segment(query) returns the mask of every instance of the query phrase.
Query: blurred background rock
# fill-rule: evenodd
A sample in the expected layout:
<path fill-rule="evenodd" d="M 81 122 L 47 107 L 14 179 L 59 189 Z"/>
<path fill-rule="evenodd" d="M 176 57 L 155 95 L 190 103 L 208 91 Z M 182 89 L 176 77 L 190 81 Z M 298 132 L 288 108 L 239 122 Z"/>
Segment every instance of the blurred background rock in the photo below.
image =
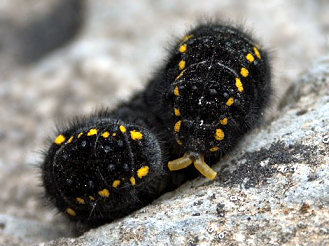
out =
<path fill-rule="evenodd" d="M 40 153 L 48 136 L 52 136 L 55 122 L 64 122 L 76 115 L 82 115 L 102 106 L 114 107 L 121 100 L 125 100 L 137 90 L 141 90 L 154 71 L 161 63 L 166 54 L 166 48 L 174 38 L 182 35 L 184 31 L 201 19 L 221 19 L 244 24 L 267 47 L 272 51 L 275 100 L 267 115 L 268 122 L 281 117 L 287 105 L 293 102 L 297 84 L 301 81 L 302 75 L 312 67 L 317 59 L 328 54 L 329 44 L 329 1 L 290 0 L 247 1 L 239 0 L 157 0 L 123 0 L 117 1 L 99 0 L 95 1 L 63 0 L 38 1 L 34 0 L 1 0 L 0 5 L 0 199 L 0 245 L 21 245 L 46 241 L 71 235 L 70 227 L 54 209 L 43 206 L 39 199 L 42 189 L 39 185 L 39 171 L 35 166 L 41 159 Z M 318 77 L 307 75 L 309 80 L 317 81 Z M 278 235 L 275 235 L 272 242 L 279 243 Z M 327 87 L 319 87 L 324 94 Z"/>

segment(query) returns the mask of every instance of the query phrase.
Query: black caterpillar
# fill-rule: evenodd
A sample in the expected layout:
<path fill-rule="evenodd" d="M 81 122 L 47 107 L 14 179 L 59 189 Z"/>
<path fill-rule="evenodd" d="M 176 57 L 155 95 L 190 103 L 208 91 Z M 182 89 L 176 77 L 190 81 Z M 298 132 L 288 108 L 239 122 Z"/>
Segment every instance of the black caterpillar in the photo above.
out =
<path fill-rule="evenodd" d="M 251 37 L 237 28 L 213 23 L 200 25 L 193 29 L 176 44 L 170 53 L 168 61 L 150 82 L 144 91 L 136 96 L 128 103 L 120 105 L 117 110 L 110 112 L 105 110 L 77 121 L 59 132 L 45 155 L 45 159 L 42 165 L 42 176 L 47 196 L 59 210 L 65 213 L 72 220 L 91 227 L 100 225 L 126 215 L 150 202 L 163 193 L 175 188 L 188 179 L 196 176 L 195 169 L 183 169 L 193 163 L 199 172 L 213 181 L 217 174 L 206 163 L 211 165 L 219 160 L 222 154 L 230 150 L 247 131 L 256 125 L 268 103 L 271 92 L 270 77 L 270 70 L 267 54 Z"/>
<path fill-rule="evenodd" d="M 42 168 L 42 175 L 47 197 L 52 201 L 59 210 L 67 215 L 71 220 L 79 222 L 80 226 L 94 227 L 124 216 L 144 206 L 166 191 L 173 189 L 185 181 L 183 174 L 176 175 L 170 172 L 166 166 L 169 149 L 162 140 L 160 127 L 156 125 L 156 119 L 143 108 L 139 102 L 142 98 L 138 95 L 130 105 L 122 105 L 119 109 L 112 112 L 103 110 L 87 118 L 78 119 L 68 127 L 59 131 L 45 155 L 45 159 Z M 152 121 L 152 127 L 148 126 Z"/>
<path fill-rule="evenodd" d="M 250 36 L 238 28 L 214 23 L 209 23 L 198 26 L 190 31 L 173 47 L 167 63 L 157 74 L 146 90 L 147 101 L 156 116 L 158 116 L 167 127 L 169 132 L 168 141 L 185 155 L 180 158 L 169 162 L 169 167 L 171 171 L 182 169 L 193 163 L 198 171 L 208 178 L 212 180 L 216 177 L 216 173 L 206 163 L 204 158 L 211 163 L 217 162 L 223 154 L 229 151 L 245 133 L 256 125 L 260 118 L 265 107 L 268 103 L 271 93 L 271 85 L 270 80 L 271 74 L 267 53 Z"/>

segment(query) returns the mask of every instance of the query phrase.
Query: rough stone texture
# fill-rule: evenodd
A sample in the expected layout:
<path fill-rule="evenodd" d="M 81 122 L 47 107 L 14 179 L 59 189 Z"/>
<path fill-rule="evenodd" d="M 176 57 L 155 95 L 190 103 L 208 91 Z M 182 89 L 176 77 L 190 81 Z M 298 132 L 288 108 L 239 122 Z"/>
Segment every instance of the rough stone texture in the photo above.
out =
<path fill-rule="evenodd" d="M 222 244 L 279 245 L 284 244 L 328 244 L 329 232 L 329 173 L 328 169 L 329 143 L 329 58 L 324 58 L 316 64 L 316 59 L 328 53 L 329 31 L 329 6 L 325 0 L 313 1 L 299 0 L 292 2 L 281 0 L 260 1 L 172 0 L 154 1 L 150 0 L 128 1 L 86 0 L 86 10 L 83 25 L 78 36 L 74 40 L 48 55 L 37 63 L 23 66 L 6 60 L 10 56 L 5 45 L 0 46 L 0 64 L 7 68 L 0 73 L 0 230 L 0 245 L 24 245 L 28 244 L 55 245 L 152 244 L 156 243 L 181 245 Z M 200 16 L 218 17 L 246 23 L 265 44 L 273 49 L 274 85 L 277 90 L 272 108 L 268 110 L 267 119 L 263 126 L 249 134 L 238 146 L 214 168 L 221 171 L 215 183 L 199 178 L 184 185 L 174 192 L 166 194 L 149 206 L 125 218 L 86 233 L 75 239 L 70 225 L 53 208 L 45 207 L 39 198 L 42 192 L 38 179 L 38 170 L 35 165 L 40 159 L 39 150 L 43 148 L 46 138 L 51 135 L 54 123 L 66 120 L 73 116 L 88 113 L 101 106 L 114 107 L 119 101 L 128 97 L 135 91 L 141 89 L 155 68 L 161 63 L 166 47 L 172 38 L 183 33 L 186 28 L 195 23 Z M 0 5 L 1 17 L 7 15 L 10 24 L 22 23 L 28 14 L 17 12 L 15 7 L 20 1 L 3 0 Z M 40 9 L 47 14 L 54 1 L 49 1 L 49 5 Z M 0 34 L 8 32 L 0 24 Z M 24 2 L 27 6 L 32 0 Z"/>

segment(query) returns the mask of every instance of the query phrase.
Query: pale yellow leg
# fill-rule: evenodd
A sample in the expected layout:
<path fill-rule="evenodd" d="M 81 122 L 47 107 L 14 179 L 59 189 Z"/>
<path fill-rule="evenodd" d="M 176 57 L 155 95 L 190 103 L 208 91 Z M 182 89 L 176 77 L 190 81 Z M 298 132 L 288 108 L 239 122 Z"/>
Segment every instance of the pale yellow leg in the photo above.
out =
<path fill-rule="evenodd" d="M 214 180 L 217 175 L 217 172 L 216 172 L 205 163 L 204 159 L 204 155 L 200 155 L 194 162 L 194 165 L 197 170 L 203 175 L 209 179 L 212 180 Z"/>
<path fill-rule="evenodd" d="M 175 160 L 171 161 L 168 162 L 168 167 L 170 171 L 173 171 L 183 169 L 189 166 L 192 162 L 192 161 L 187 154 L 184 154 L 184 156 Z"/>

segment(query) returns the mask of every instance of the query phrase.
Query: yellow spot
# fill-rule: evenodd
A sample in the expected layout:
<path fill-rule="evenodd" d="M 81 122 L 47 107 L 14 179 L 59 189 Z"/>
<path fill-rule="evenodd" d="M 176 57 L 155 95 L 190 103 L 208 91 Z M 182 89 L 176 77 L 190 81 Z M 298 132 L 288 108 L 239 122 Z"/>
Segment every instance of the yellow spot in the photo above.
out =
<path fill-rule="evenodd" d="M 119 180 L 114 180 L 112 185 L 115 189 L 116 188 L 121 184 L 121 181 Z"/>
<path fill-rule="evenodd" d="M 90 129 L 88 133 L 87 132 L 87 136 L 90 136 L 98 134 L 97 133 L 97 129 Z"/>
<path fill-rule="evenodd" d="M 223 130 L 219 129 L 216 129 L 215 139 L 219 141 L 224 139 L 224 134 Z"/>
<path fill-rule="evenodd" d="M 261 56 L 259 50 L 255 47 L 253 48 L 254 52 L 259 59 L 261 59 Z"/>
<path fill-rule="evenodd" d="M 74 137 L 72 136 L 71 136 L 68 141 L 68 143 L 71 143 L 73 141 Z"/>
<path fill-rule="evenodd" d="M 231 96 L 227 101 L 226 104 L 227 106 L 231 106 L 234 102 L 234 100 Z"/>
<path fill-rule="evenodd" d="M 182 140 L 177 139 L 176 141 L 179 145 L 183 145 L 184 144 L 180 141 Z"/>
<path fill-rule="evenodd" d="M 89 196 L 89 199 L 93 201 L 96 199 L 92 196 Z"/>
<path fill-rule="evenodd" d="M 116 136 L 117 134 L 118 133 L 113 133 L 112 136 Z"/>
<path fill-rule="evenodd" d="M 61 143 L 65 142 L 66 139 L 64 135 L 60 134 L 60 135 L 56 137 L 55 142 L 57 144 L 63 144 Z"/>
<path fill-rule="evenodd" d="M 223 125 L 227 125 L 228 121 L 229 120 L 225 117 L 224 119 L 220 120 L 220 123 Z"/>
<path fill-rule="evenodd" d="M 80 138 L 83 134 L 83 132 L 82 132 L 78 134 L 78 138 Z"/>
<path fill-rule="evenodd" d="M 66 211 L 66 213 L 72 216 L 76 216 L 76 212 L 72 209 L 71 208 L 67 208 Z"/>
<path fill-rule="evenodd" d="M 179 132 L 180 130 L 181 125 L 181 121 L 180 121 L 176 122 L 176 123 L 174 127 L 174 131 L 176 132 Z"/>
<path fill-rule="evenodd" d="M 195 36 L 192 34 L 189 35 L 187 35 L 183 37 L 182 42 L 185 42 Z"/>
<path fill-rule="evenodd" d="M 175 117 L 176 116 L 181 116 L 180 110 L 176 108 L 174 108 Z"/>
<path fill-rule="evenodd" d="M 240 72 L 243 77 L 247 77 L 249 73 L 249 72 L 246 68 L 242 67 Z"/>
<path fill-rule="evenodd" d="M 254 56 L 250 53 L 248 53 L 246 57 L 247 60 L 251 62 L 253 62 L 255 60 Z"/>
<path fill-rule="evenodd" d="M 174 95 L 179 96 L 179 90 L 177 85 L 174 90 Z"/>
<path fill-rule="evenodd" d="M 110 135 L 110 133 L 106 131 L 107 132 L 105 132 L 101 135 L 105 138 L 108 138 Z"/>
<path fill-rule="evenodd" d="M 141 179 L 143 177 L 148 175 L 149 171 L 149 166 L 145 166 L 141 167 L 141 168 L 137 170 L 137 176 Z"/>
<path fill-rule="evenodd" d="M 187 69 L 185 69 L 181 71 L 180 74 L 176 77 L 175 81 L 182 77 L 184 73 L 186 70 Z"/>
<path fill-rule="evenodd" d="M 239 78 L 236 78 L 236 84 L 235 84 L 238 89 L 239 92 L 243 92 L 244 89 L 241 81 Z"/>
<path fill-rule="evenodd" d="M 179 50 L 182 54 L 183 53 L 187 50 L 187 44 L 184 44 L 180 46 Z"/>
<path fill-rule="evenodd" d="M 182 59 L 179 63 L 179 70 L 183 70 L 185 68 L 186 64 L 187 63 L 183 60 Z"/>
<path fill-rule="evenodd" d="M 215 151 L 219 150 L 219 147 L 214 147 L 209 149 L 211 153 L 212 152 L 216 152 Z"/>
<path fill-rule="evenodd" d="M 122 125 L 119 127 L 121 132 L 124 133 L 126 132 L 126 128 Z"/>
<path fill-rule="evenodd" d="M 77 197 L 76 200 L 79 204 L 85 204 L 85 200 L 83 198 Z"/>
<path fill-rule="evenodd" d="M 110 190 L 104 189 L 100 191 L 99 190 L 98 194 L 103 197 L 109 197 L 110 194 L 109 191 Z"/>
<path fill-rule="evenodd" d="M 134 140 L 141 140 L 143 138 L 143 134 L 140 132 L 133 130 L 131 132 L 130 130 L 131 138 Z"/>
<path fill-rule="evenodd" d="M 136 181 L 134 177 L 132 177 L 131 176 L 130 181 L 133 186 L 136 184 Z"/>

